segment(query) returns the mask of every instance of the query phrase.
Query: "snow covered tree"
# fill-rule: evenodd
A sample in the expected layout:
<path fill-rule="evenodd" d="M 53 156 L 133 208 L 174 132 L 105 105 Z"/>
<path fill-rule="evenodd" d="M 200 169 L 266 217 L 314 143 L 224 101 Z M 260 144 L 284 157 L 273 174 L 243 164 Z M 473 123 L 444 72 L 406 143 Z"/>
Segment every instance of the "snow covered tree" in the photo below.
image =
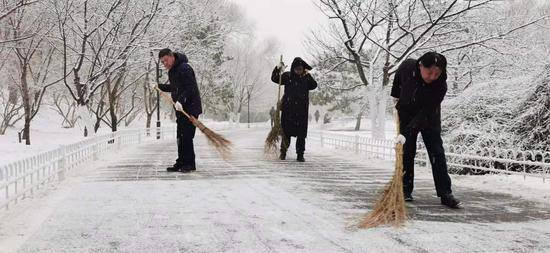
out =
<path fill-rule="evenodd" d="M 50 91 L 50 106 L 62 119 L 61 126 L 65 128 L 74 128 L 79 118 L 76 111 L 77 107 L 76 102 L 71 98 L 69 96 L 62 87 L 54 87 Z"/>
<path fill-rule="evenodd" d="M 62 58 L 63 82 L 72 98 L 76 101 L 84 124 L 84 134 L 86 135 L 91 126 L 91 116 L 88 110 L 89 103 L 98 91 L 108 92 L 102 88 L 117 72 L 126 67 L 129 59 L 143 41 L 144 35 L 161 8 L 160 1 L 156 0 L 145 1 L 129 0 L 106 1 L 100 0 L 95 1 L 85 0 L 66 0 L 64 1 L 51 1 L 52 10 L 57 20 L 57 32 L 56 36 Z M 103 103 L 100 98 L 97 103 Z"/>
<path fill-rule="evenodd" d="M 177 3 L 177 8 L 173 8 L 177 30 L 172 31 L 172 36 L 175 36 L 175 40 L 170 46 L 187 54 L 191 65 L 194 68 L 200 92 L 203 100 L 203 104 L 206 114 L 215 114 L 225 110 L 225 104 L 221 103 L 223 96 L 227 95 L 229 82 L 225 70 L 224 65 L 230 58 L 225 54 L 226 48 L 233 37 L 239 34 L 249 32 L 249 27 L 244 19 L 244 15 L 241 9 L 234 3 L 222 0 L 202 1 L 183 0 Z"/>
<path fill-rule="evenodd" d="M 476 20 L 470 18 L 469 14 L 475 12 L 480 16 L 490 11 L 489 7 L 499 4 L 497 0 L 471 1 L 445 0 L 419 1 L 413 0 L 397 1 L 323 0 L 319 3 L 321 9 L 329 18 L 336 21 L 330 25 L 328 40 L 316 34 L 313 38 L 317 45 L 325 55 L 329 55 L 328 59 L 339 59 L 336 65 L 343 64 L 351 64 L 356 67 L 358 76 L 364 86 L 370 85 L 374 86 L 371 93 L 370 112 L 375 114 L 371 118 L 374 128 L 374 138 L 383 136 L 388 97 L 388 88 L 391 77 L 401 62 L 412 56 L 417 56 L 425 51 L 436 50 L 442 52 L 447 52 L 477 46 L 482 46 L 491 41 L 501 39 L 519 30 L 545 19 L 546 15 L 537 15 L 513 27 L 508 27 L 495 33 L 486 34 L 478 33 L 474 40 L 464 35 L 469 30 L 462 29 L 463 23 L 475 28 Z M 367 67 L 373 70 L 373 76 L 368 77 Z M 370 79 L 376 76 L 378 81 L 374 84 Z M 372 52 L 381 49 L 380 55 Z M 333 44 L 330 40 L 338 42 Z"/>
<path fill-rule="evenodd" d="M 9 69 L 11 79 L 17 87 L 22 98 L 22 103 L 24 111 L 24 122 L 23 137 L 26 141 L 27 146 L 31 144 L 30 131 L 31 122 L 38 113 L 41 107 L 44 96 L 48 88 L 61 80 L 53 69 L 54 55 L 55 49 L 48 43 L 47 38 L 50 34 L 52 28 L 52 24 L 45 14 L 44 10 L 45 6 L 40 3 L 28 8 L 20 8 L 14 11 L 13 14 L 6 18 L 12 32 L 14 38 L 27 38 L 25 39 L 19 39 L 13 42 L 12 54 L 9 55 L 13 59 L 13 63 Z"/>
<path fill-rule="evenodd" d="M 230 58 L 224 65 L 224 71 L 227 75 L 228 89 L 226 95 L 227 102 L 225 103 L 226 111 L 230 113 L 232 122 L 239 123 L 244 106 L 250 102 L 249 100 L 262 94 L 263 91 L 270 86 L 275 87 L 270 83 L 271 73 L 270 69 L 274 68 L 271 59 L 275 58 L 275 54 L 274 50 L 277 46 L 276 42 L 268 43 L 261 41 L 256 41 L 253 37 L 246 36 L 237 39 L 227 46 L 226 55 Z"/>

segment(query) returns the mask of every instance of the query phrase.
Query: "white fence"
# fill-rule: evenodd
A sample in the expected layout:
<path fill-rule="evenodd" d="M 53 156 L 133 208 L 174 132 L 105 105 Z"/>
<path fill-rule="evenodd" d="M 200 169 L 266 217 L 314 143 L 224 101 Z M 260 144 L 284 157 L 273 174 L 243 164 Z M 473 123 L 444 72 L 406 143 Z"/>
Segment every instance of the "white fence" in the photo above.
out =
<path fill-rule="evenodd" d="M 458 173 L 472 173 L 476 174 L 485 173 L 498 173 L 517 174 L 525 176 L 542 178 L 542 180 L 550 179 L 550 152 L 531 150 L 514 150 L 493 148 L 473 149 L 461 146 L 445 145 L 446 154 L 449 170 Z M 393 140 L 379 140 L 366 137 L 334 133 L 323 131 L 314 131 L 307 136 L 312 139 L 320 142 L 321 146 L 350 151 L 359 154 L 363 154 L 370 158 L 389 160 L 393 160 L 395 156 L 394 144 Z M 427 151 L 419 139 L 416 160 L 421 165 L 428 166 Z"/>
<path fill-rule="evenodd" d="M 161 139 L 175 138 L 175 127 L 165 127 L 160 129 L 152 128 L 149 134 L 147 129 L 139 129 L 121 130 L 117 132 L 96 136 L 15 162 L 0 166 L 0 209 L 7 208 L 24 198 L 32 195 L 38 190 L 51 183 L 63 180 L 66 172 L 91 160 L 97 159 L 98 155 L 108 152 L 115 152 L 125 145 L 136 144 L 155 139 L 158 132 Z M 449 168 L 455 172 L 484 173 L 506 173 L 541 178 L 545 180 L 550 178 L 550 152 L 536 151 L 506 150 L 491 148 L 476 150 L 458 146 L 446 146 L 446 154 Z M 325 131 L 314 131 L 309 134 L 310 139 L 319 141 L 322 146 L 345 150 L 365 155 L 370 158 L 393 160 L 395 155 L 393 140 L 377 140 L 365 137 L 333 133 Z M 427 166 L 428 162 L 427 155 L 425 148 L 419 144 L 418 153 L 416 161 L 422 165 Z"/>
<path fill-rule="evenodd" d="M 79 166 L 88 161 L 97 159 L 98 155 L 109 152 L 117 152 L 123 145 L 138 144 L 148 140 L 155 140 L 158 133 L 160 139 L 171 138 L 175 138 L 175 127 L 165 127 L 163 128 L 139 129 L 120 130 L 114 133 L 105 134 L 91 137 L 79 142 L 65 146 L 5 165 L 0 166 L 0 209 L 8 208 L 13 204 L 17 204 L 19 200 L 32 195 L 38 190 L 51 183 L 63 180 L 67 171 Z"/>

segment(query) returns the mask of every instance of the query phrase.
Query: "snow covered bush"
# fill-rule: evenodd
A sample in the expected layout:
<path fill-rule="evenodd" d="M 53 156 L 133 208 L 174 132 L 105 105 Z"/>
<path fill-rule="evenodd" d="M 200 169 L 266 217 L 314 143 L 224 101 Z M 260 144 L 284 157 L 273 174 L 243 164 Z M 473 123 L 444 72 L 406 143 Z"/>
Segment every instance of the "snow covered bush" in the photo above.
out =
<path fill-rule="evenodd" d="M 518 116 L 514 122 L 512 130 L 517 136 L 519 146 L 526 149 L 533 149 L 550 151 L 550 64 L 548 64 L 540 75 L 535 78 L 535 82 L 536 88 L 530 93 L 528 98 L 516 109 L 516 113 Z"/>
<path fill-rule="evenodd" d="M 483 83 L 474 84 L 458 96 L 448 100 L 443 105 L 442 121 L 444 134 L 448 144 L 468 146 L 472 149 L 477 149 L 485 147 L 493 147 L 513 149 L 527 149 L 550 150 L 550 141 L 548 137 L 550 130 L 550 64 L 539 75 L 527 76 L 510 79 L 498 79 Z"/>
<path fill-rule="evenodd" d="M 533 86 L 530 77 L 522 77 L 507 80 L 497 79 L 483 83 L 479 83 L 473 84 L 456 97 L 445 101 L 442 107 L 442 125 L 447 144 L 464 145 L 472 148 L 495 147 L 509 148 L 514 147 L 516 138 L 513 133 L 512 128 L 514 120 L 517 116 L 516 110 L 527 97 Z"/>

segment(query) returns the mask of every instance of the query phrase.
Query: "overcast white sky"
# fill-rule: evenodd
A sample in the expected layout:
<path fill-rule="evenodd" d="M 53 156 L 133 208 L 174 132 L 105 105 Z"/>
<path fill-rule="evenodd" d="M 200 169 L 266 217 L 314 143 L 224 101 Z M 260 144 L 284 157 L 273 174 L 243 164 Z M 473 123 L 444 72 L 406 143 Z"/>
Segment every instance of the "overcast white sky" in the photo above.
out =
<path fill-rule="evenodd" d="M 316 26 L 327 22 L 327 18 L 322 14 L 314 3 L 315 0 L 230 0 L 244 7 L 248 18 L 254 22 L 258 38 L 263 39 L 269 37 L 276 37 L 281 43 L 281 52 L 287 62 L 296 56 L 304 57 L 307 61 L 310 57 L 305 51 L 303 44 L 306 35 Z"/>

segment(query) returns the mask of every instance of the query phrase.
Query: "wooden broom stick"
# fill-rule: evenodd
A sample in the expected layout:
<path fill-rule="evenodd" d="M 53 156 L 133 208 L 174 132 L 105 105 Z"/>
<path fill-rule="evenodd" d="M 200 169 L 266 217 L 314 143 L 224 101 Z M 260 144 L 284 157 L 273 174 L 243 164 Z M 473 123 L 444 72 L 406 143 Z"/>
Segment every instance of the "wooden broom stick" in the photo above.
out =
<path fill-rule="evenodd" d="M 284 134 L 282 129 L 280 115 L 281 108 L 280 100 L 282 83 L 282 79 L 283 69 L 281 69 L 279 75 L 279 80 L 277 100 L 275 117 L 274 124 L 267 137 L 265 141 L 264 149 L 264 153 L 269 156 L 270 155 L 275 155 L 277 151 L 277 144 L 281 136 L 281 140 Z M 283 54 L 280 57 L 280 64 L 283 60 Z"/>

